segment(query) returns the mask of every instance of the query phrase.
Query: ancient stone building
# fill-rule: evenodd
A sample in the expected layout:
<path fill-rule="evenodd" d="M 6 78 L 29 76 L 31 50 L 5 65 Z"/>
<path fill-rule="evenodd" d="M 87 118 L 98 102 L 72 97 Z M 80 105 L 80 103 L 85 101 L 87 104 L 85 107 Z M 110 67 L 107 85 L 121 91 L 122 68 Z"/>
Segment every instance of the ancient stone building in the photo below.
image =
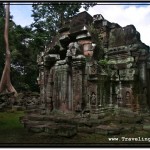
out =
<path fill-rule="evenodd" d="M 39 74 L 38 81 L 40 88 L 41 104 L 46 111 L 47 114 L 54 110 L 59 110 L 63 112 L 81 112 L 88 111 L 92 113 L 100 113 L 102 110 L 116 108 L 127 108 L 136 111 L 147 111 L 150 104 L 149 100 L 150 98 L 150 78 L 149 47 L 140 41 L 140 34 L 133 25 L 122 27 L 116 23 L 112 23 L 106 20 L 101 14 L 95 15 L 93 17 L 86 12 L 82 12 L 75 16 L 61 27 L 57 34 L 52 41 L 38 57 Z"/>

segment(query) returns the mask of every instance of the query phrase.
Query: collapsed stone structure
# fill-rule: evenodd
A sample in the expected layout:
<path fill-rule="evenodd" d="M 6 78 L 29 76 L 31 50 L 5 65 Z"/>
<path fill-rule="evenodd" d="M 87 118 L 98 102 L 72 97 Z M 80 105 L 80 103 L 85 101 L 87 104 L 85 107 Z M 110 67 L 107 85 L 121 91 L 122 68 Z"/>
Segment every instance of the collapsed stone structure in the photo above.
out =
<path fill-rule="evenodd" d="M 133 126 L 129 127 L 123 123 L 135 124 L 134 129 L 144 129 L 141 125 L 143 120 L 140 113 L 149 111 L 150 87 L 149 88 L 150 79 L 149 47 L 141 42 L 139 33 L 133 25 L 122 27 L 116 23 L 112 23 L 108 21 L 101 15 L 90 16 L 87 12 L 82 12 L 66 22 L 60 29 L 57 34 L 43 52 L 40 53 L 37 60 L 39 68 L 39 74 L 38 81 L 40 88 L 40 106 L 36 106 L 34 110 L 28 110 L 26 116 L 21 119 L 21 122 L 29 129 L 36 132 L 47 132 L 53 135 L 70 136 L 74 135 L 78 132 L 98 133 L 117 134 L 121 131 L 132 130 Z"/>
<path fill-rule="evenodd" d="M 83 12 L 73 17 L 71 21 L 69 21 L 59 30 L 59 34 L 55 37 L 53 39 L 49 46 L 38 56 L 39 74 L 39 80 L 41 95 L 41 102 L 47 110 L 55 109 L 64 111 L 76 111 L 81 110 L 83 111 L 87 109 L 93 112 L 99 111 L 102 108 L 118 106 L 130 108 L 136 111 L 147 108 L 149 104 L 148 100 L 150 96 L 148 91 L 150 90 L 149 85 L 150 80 L 149 79 L 149 47 L 141 42 L 139 33 L 133 25 L 129 25 L 125 27 L 121 27 L 119 24 L 109 22 L 101 15 L 94 15 L 92 18 L 87 12 Z"/>

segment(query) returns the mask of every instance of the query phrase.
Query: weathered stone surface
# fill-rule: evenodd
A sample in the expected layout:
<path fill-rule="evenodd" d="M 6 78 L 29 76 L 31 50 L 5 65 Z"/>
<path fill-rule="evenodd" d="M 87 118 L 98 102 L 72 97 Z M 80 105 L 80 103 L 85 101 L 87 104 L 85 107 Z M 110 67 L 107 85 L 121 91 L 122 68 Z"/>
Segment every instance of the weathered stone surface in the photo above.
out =
<path fill-rule="evenodd" d="M 121 130 L 122 128 L 116 125 L 99 125 L 99 126 L 95 128 L 95 133 L 105 135 L 111 134 L 110 135 L 120 134 L 121 132 Z"/>
<path fill-rule="evenodd" d="M 12 110 L 15 111 L 23 111 L 24 109 L 24 107 L 22 106 L 14 106 L 16 105 L 12 106 Z"/>
<path fill-rule="evenodd" d="M 140 40 L 140 35 L 136 30 L 136 28 L 132 25 L 128 25 L 128 26 L 121 28 L 123 27 L 117 28 L 115 28 L 111 30 L 110 34 L 110 38 L 109 42 L 110 41 L 109 43 L 110 47 L 117 47 L 123 45 L 128 45 L 136 43 Z"/>
<path fill-rule="evenodd" d="M 117 117 L 116 118 L 115 116 L 114 121 L 122 123 L 134 124 L 135 123 L 139 124 L 142 123 L 143 120 L 142 117 L 129 117 L 119 116 Z"/>
<path fill-rule="evenodd" d="M 80 119 L 78 123 L 78 126 L 81 127 L 85 126 L 90 127 L 92 127 L 92 125 L 91 121 L 90 121 L 86 119 Z"/>
<path fill-rule="evenodd" d="M 40 110 L 38 109 L 33 109 L 29 110 L 24 110 L 25 113 L 30 114 L 35 114 L 40 113 Z"/>
<path fill-rule="evenodd" d="M 45 128 L 45 132 L 51 135 L 56 136 L 57 136 L 58 127 L 56 126 L 48 126 Z"/>
<path fill-rule="evenodd" d="M 121 132 L 122 133 L 132 133 L 136 130 L 134 129 L 141 129 L 137 127 L 139 126 L 136 126 L 136 128 L 134 124 L 121 124 L 122 129 Z"/>
<path fill-rule="evenodd" d="M 143 126 L 143 130 L 148 131 L 150 131 L 150 125 L 148 124 L 144 124 Z"/>
<path fill-rule="evenodd" d="M 31 126 L 27 129 L 30 131 L 36 133 L 40 133 L 44 131 L 45 129 L 45 125 L 34 125 L 36 126 Z"/>
<path fill-rule="evenodd" d="M 50 135 L 57 136 L 71 137 L 77 134 L 77 130 L 76 126 L 61 124 L 63 125 L 58 125 L 56 126 L 52 125 L 48 126 L 45 128 L 45 132 L 49 133 Z"/>
<path fill-rule="evenodd" d="M 135 131 L 139 131 L 143 130 L 143 124 L 135 124 Z"/>
<path fill-rule="evenodd" d="M 26 122 L 24 123 L 24 126 L 27 128 L 29 127 L 30 128 L 30 127 L 38 126 L 38 125 L 44 125 L 46 126 L 50 124 L 52 124 L 51 122 L 47 122 L 47 121 L 30 121 L 30 120 L 26 120 Z M 54 124 L 54 123 L 53 124 Z"/>
<path fill-rule="evenodd" d="M 76 125 L 77 123 L 73 118 L 69 118 L 57 117 L 59 118 L 55 118 L 55 122 L 58 123 L 65 123 L 72 124 Z"/>
<path fill-rule="evenodd" d="M 44 120 L 44 116 L 43 115 L 35 114 L 31 114 L 33 115 L 29 115 L 28 118 L 29 119 L 35 121 L 33 120 L 38 121 L 43 121 Z"/>
<path fill-rule="evenodd" d="M 78 127 L 77 131 L 80 133 L 86 133 L 90 134 L 95 133 L 95 128 L 91 128 L 86 126 L 82 127 L 84 126 L 80 127 Z"/>

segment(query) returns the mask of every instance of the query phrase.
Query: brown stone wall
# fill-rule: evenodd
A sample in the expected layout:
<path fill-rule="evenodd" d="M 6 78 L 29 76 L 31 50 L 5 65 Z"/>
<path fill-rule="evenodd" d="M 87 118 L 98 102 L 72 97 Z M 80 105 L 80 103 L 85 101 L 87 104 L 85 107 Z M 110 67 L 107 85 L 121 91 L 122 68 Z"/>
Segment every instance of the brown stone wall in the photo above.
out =
<path fill-rule="evenodd" d="M 139 40 L 140 42 L 140 34 L 138 33 L 133 25 L 128 25 L 128 26 L 121 28 L 122 27 L 118 28 L 115 28 L 110 31 L 109 43 L 109 47 L 116 47 L 126 45 L 134 44 L 138 42 Z"/>

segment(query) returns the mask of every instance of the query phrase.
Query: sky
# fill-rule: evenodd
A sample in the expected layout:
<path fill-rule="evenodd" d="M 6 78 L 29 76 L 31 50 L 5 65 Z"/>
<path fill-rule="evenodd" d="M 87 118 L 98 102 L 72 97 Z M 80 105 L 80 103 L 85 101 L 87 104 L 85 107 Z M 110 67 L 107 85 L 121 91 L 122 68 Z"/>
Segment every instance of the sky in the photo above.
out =
<path fill-rule="evenodd" d="M 141 37 L 141 41 L 149 46 L 150 46 L 150 3 L 145 5 L 143 3 L 139 5 L 132 4 L 132 6 L 130 2 L 130 5 L 122 5 L 124 4 L 118 5 L 114 5 L 110 4 L 104 5 L 97 5 L 93 7 L 88 10 L 88 13 L 92 16 L 96 14 L 102 14 L 103 17 L 107 20 L 111 22 L 117 23 L 123 27 L 128 25 L 133 24 L 136 28 L 139 33 L 140 31 Z M 10 7 L 11 15 L 13 15 L 13 19 L 15 22 L 15 23 L 24 27 L 29 25 L 33 22 L 33 18 L 31 17 L 32 11 L 32 6 L 30 5 L 11 5 Z M 83 11 L 83 9 L 79 10 L 82 11 Z"/>

